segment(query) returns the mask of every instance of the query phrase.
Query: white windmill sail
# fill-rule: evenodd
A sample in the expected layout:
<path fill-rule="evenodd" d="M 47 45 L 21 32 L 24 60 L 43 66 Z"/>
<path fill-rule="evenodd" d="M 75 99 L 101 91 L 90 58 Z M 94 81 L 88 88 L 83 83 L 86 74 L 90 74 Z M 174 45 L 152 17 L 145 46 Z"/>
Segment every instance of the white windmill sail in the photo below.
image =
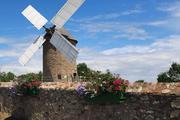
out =
<path fill-rule="evenodd" d="M 35 9 L 30 5 L 21 13 L 39 30 L 40 29 L 49 21 L 44 17 Z"/>
<path fill-rule="evenodd" d="M 66 59 L 67 59 L 71 62 L 75 62 L 76 59 L 78 54 L 78 50 L 64 37 L 59 33 L 56 31 L 55 31 L 50 41 L 56 48 L 56 49 L 64 55 Z"/>
<path fill-rule="evenodd" d="M 68 20 L 78 9 L 85 1 L 86 0 L 68 0 L 65 4 L 58 12 L 53 18 L 51 21 L 54 25 L 56 25 L 57 28 L 61 28 Z"/>
<path fill-rule="evenodd" d="M 43 37 L 41 36 L 40 35 L 32 45 L 29 45 L 31 46 L 27 48 L 25 52 L 19 59 L 19 63 L 24 66 L 31 58 L 34 54 L 42 45 L 45 41 Z"/>

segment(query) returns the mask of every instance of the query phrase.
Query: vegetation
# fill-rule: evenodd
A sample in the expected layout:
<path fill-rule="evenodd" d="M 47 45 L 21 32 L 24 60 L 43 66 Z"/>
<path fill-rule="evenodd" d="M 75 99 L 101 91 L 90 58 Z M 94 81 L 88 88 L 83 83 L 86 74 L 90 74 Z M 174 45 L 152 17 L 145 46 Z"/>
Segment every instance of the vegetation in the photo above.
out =
<path fill-rule="evenodd" d="M 80 77 L 81 80 L 84 81 L 89 81 L 93 82 L 100 83 L 103 81 L 113 81 L 117 79 L 118 77 L 119 79 L 119 77 L 118 73 L 117 75 L 113 75 L 110 71 L 111 70 L 106 70 L 106 72 L 104 73 L 100 71 L 96 71 L 89 68 L 88 67 L 85 63 L 81 63 L 77 65 L 77 72 Z"/>
<path fill-rule="evenodd" d="M 42 72 L 38 72 L 40 73 L 29 73 L 18 76 L 17 78 L 21 80 L 31 81 L 34 80 L 42 80 Z"/>
<path fill-rule="evenodd" d="M 128 80 L 118 79 L 114 81 L 103 81 L 101 84 L 93 83 L 82 84 L 78 86 L 77 91 L 78 95 L 82 97 L 87 101 L 91 103 L 101 103 L 99 104 L 106 103 L 120 103 L 124 101 L 125 99 L 126 92 L 126 88 L 127 88 L 129 83 Z"/>
<path fill-rule="evenodd" d="M 42 72 L 36 73 L 29 73 L 18 76 L 17 77 L 14 73 L 8 72 L 9 73 L 1 72 L 0 75 L 0 82 L 9 82 L 16 79 L 16 78 L 20 80 L 30 81 L 35 80 L 42 80 Z"/>
<path fill-rule="evenodd" d="M 119 74 L 113 74 L 109 71 L 111 70 L 106 70 L 106 72 L 104 73 L 100 71 L 96 71 L 91 69 L 84 63 L 81 63 L 77 65 L 77 72 L 79 76 L 82 81 L 87 81 L 99 83 L 102 83 L 102 81 L 113 81 L 119 78 L 120 78 Z M 0 72 L 0 82 L 10 82 L 11 80 L 15 80 L 16 78 L 22 80 L 30 81 L 35 80 L 42 80 L 42 72 L 36 73 L 31 73 L 25 74 L 18 76 L 11 72 Z M 180 82 L 180 64 L 174 63 L 172 63 L 172 64 L 168 71 L 166 72 L 164 72 L 158 75 L 157 81 L 160 82 Z M 138 80 L 135 82 L 144 82 L 144 80 Z"/>
<path fill-rule="evenodd" d="M 173 63 L 167 72 L 164 72 L 158 75 L 157 81 L 160 82 L 180 82 L 180 64 L 174 63 Z"/>
<path fill-rule="evenodd" d="M 0 75 L 0 82 L 9 82 L 10 80 L 14 80 L 16 76 L 14 76 L 16 75 L 10 72 L 6 73 L 5 72 L 1 72 Z"/>

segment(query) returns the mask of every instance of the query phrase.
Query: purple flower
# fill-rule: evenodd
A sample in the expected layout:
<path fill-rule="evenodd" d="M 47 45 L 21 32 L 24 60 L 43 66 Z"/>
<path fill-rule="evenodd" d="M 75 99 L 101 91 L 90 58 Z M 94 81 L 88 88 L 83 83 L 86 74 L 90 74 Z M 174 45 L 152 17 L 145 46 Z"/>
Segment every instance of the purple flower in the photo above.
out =
<path fill-rule="evenodd" d="M 9 89 L 10 93 L 12 94 L 16 94 L 17 92 L 17 90 L 16 89 L 12 87 L 12 88 Z"/>
<path fill-rule="evenodd" d="M 76 88 L 77 93 L 81 96 L 85 94 L 85 87 L 83 85 L 79 85 L 77 89 Z"/>

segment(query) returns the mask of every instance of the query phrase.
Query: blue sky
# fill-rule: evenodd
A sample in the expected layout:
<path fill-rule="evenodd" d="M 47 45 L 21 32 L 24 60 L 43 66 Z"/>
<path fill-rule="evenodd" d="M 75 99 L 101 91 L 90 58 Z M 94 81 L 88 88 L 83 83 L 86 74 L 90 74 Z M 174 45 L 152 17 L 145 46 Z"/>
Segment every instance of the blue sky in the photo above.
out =
<path fill-rule="evenodd" d="M 111 0 L 86 0 L 85 4 L 75 13 L 65 26 L 79 42 L 78 46 L 80 54 L 79 53 L 78 62 L 86 62 L 91 68 L 104 71 L 109 68 L 114 73 L 119 73 L 124 78 L 134 81 L 140 79 L 144 79 L 147 81 L 156 81 L 157 74 L 161 72 L 166 71 L 172 62 L 179 62 L 180 58 L 179 49 L 180 51 L 180 1 L 178 0 Z M 39 31 L 21 15 L 21 12 L 30 4 L 40 12 L 45 17 L 50 21 L 51 19 L 66 1 L 67 0 L 2 0 L 0 6 L 0 12 L 1 16 L 0 23 L 1 28 L 0 33 L 0 71 L 11 71 L 20 74 L 30 72 L 37 72 L 42 70 L 42 50 L 39 50 L 28 64 L 27 66 L 23 67 L 18 64 L 17 59 L 24 51 L 35 39 L 39 35 L 44 33 L 43 29 Z M 50 22 L 47 26 L 51 26 Z"/>

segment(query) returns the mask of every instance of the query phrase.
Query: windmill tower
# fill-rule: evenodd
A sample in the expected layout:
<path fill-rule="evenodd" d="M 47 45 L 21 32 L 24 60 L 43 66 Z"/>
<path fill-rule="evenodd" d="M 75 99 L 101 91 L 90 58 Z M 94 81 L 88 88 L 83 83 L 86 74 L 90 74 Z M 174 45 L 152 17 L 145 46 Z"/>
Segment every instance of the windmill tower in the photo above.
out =
<path fill-rule="evenodd" d="M 76 75 L 76 59 L 78 54 L 78 50 L 76 48 L 77 40 L 75 40 L 72 36 L 63 26 L 68 20 L 77 10 L 84 2 L 86 0 L 68 0 L 65 4 L 52 19 L 51 22 L 53 26 L 47 29 L 44 25 L 49 21 L 44 17 L 35 9 L 30 5 L 21 13 L 38 29 L 42 29 L 40 28 L 44 27 L 46 32 L 44 36 L 39 36 L 36 40 L 25 52 L 19 59 L 19 63 L 23 65 L 27 64 L 28 62 L 32 57 L 35 52 L 42 46 L 43 46 L 43 80 L 48 82 L 64 80 L 73 80 L 73 79 Z"/>
<path fill-rule="evenodd" d="M 58 51 L 57 50 L 50 42 L 49 43 L 48 37 L 46 41 L 43 45 L 43 80 L 46 81 L 52 81 L 66 80 L 70 81 L 74 79 L 75 79 L 77 73 L 76 68 L 76 61 L 70 62 L 66 59 L 62 53 Z M 72 45 L 76 46 L 76 45 L 78 41 L 74 39 L 70 33 L 64 28 L 60 28 L 62 29 L 58 29 L 58 30 Z"/>

